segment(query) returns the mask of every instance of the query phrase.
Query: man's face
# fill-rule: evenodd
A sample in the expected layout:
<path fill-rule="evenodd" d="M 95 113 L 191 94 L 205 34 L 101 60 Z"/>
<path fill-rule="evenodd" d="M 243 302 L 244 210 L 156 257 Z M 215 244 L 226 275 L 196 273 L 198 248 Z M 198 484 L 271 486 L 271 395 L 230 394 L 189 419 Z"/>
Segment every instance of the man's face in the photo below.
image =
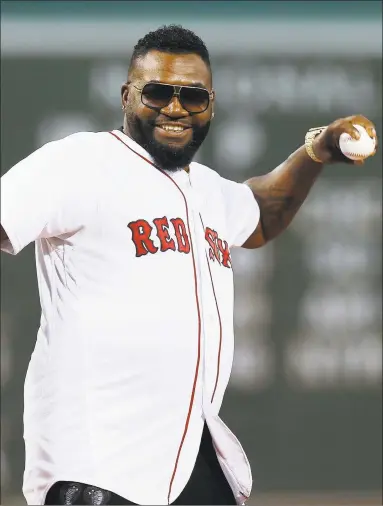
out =
<path fill-rule="evenodd" d="M 170 102 L 160 110 L 154 110 L 143 103 L 141 99 L 141 92 L 137 88 L 142 89 L 146 83 L 157 82 L 165 84 L 197 87 L 212 91 L 211 71 L 202 59 L 197 54 L 172 54 L 156 51 L 151 51 L 142 58 L 136 61 L 134 69 L 130 76 L 130 84 L 122 85 L 122 101 L 126 114 L 124 127 L 127 133 L 151 155 L 158 166 L 167 170 L 176 170 L 187 167 L 207 135 L 210 125 L 213 104 L 211 99 L 207 109 L 203 112 L 196 114 L 190 114 L 183 106 L 177 96 L 173 96 Z M 168 128 L 176 125 L 184 127 L 181 131 L 173 131 Z"/>

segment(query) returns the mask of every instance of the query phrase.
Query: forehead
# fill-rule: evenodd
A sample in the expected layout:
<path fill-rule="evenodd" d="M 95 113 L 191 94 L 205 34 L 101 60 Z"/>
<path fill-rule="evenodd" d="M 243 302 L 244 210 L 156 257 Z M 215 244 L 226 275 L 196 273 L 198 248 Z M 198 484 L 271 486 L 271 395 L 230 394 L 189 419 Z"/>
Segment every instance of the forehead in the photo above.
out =
<path fill-rule="evenodd" d="M 143 57 L 138 60 L 135 65 L 134 76 L 135 78 L 146 81 L 159 81 L 164 83 L 184 85 L 201 85 L 207 88 L 211 87 L 211 71 L 201 57 L 195 54 L 178 54 L 155 51 L 150 51 Z"/>

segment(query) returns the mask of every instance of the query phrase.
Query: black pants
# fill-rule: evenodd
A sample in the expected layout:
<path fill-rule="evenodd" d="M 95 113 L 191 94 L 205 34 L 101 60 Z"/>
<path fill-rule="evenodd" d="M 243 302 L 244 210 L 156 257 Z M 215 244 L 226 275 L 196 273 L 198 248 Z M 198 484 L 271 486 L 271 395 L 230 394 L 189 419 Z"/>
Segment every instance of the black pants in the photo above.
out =
<path fill-rule="evenodd" d="M 195 466 L 189 481 L 182 493 L 173 504 L 178 505 L 236 505 L 234 496 L 218 462 L 209 431 L 205 425 L 203 432 L 201 443 Z M 135 504 L 112 492 L 87 484 L 75 482 L 56 482 L 47 493 L 45 505 L 130 505 Z"/>

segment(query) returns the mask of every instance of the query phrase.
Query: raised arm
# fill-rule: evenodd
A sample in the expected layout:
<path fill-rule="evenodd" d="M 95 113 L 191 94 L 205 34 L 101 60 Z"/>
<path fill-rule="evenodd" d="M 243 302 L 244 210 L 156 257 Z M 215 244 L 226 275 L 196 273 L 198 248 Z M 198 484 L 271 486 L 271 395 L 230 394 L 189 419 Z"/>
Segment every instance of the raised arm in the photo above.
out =
<path fill-rule="evenodd" d="M 312 142 L 313 155 L 320 161 L 315 161 L 309 155 L 304 145 L 288 157 L 288 159 L 268 174 L 252 178 L 245 183 L 251 188 L 260 208 L 260 220 L 254 232 L 242 246 L 246 248 L 258 248 L 277 236 L 286 229 L 305 200 L 310 190 L 325 164 L 341 162 L 351 164 L 362 165 L 364 161 L 352 161 L 345 157 L 339 149 L 339 137 L 344 132 L 349 133 L 354 139 L 359 139 L 359 133 L 352 124 L 358 124 L 363 126 L 371 137 L 376 139 L 376 134 L 374 126 L 367 118 L 358 115 L 340 119 L 332 123 L 316 137 Z"/>

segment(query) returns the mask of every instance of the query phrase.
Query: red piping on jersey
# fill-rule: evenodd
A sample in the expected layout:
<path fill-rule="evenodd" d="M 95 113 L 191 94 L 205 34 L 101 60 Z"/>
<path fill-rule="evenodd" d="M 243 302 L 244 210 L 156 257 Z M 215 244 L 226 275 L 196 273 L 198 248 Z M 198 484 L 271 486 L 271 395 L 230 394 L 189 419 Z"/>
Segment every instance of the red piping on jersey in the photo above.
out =
<path fill-rule="evenodd" d="M 219 329 L 220 334 L 219 341 L 219 346 L 217 362 L 217 369 L 215 385 L 211 399 L 211 403 L 213 402 L 217 387 L 219 378 L 220 370 L 221 353 L 222 343 L 222 324 L 220 312 L 215 290 L 213 279 L 211 271 L 209 259 L 205 251 L 211 282 L 214 296 L 216 305 L 219 323 Z M 204 232 L 206 230 L 203 222 L 201 214 L 199 213 Z"/>
<path fill-rule="evenodd" d="M 195 259 L 189 220 L 189 212 L 186 198 L 180 187 L 178 185 L 170 176 L 160 169 L 152 162 L 142 155 L 138 153 L 115 134 L 112 132 L 108 132 L 125 146 L 142 159 L 158 170 L 174 184 L 183 197 L 186 210 L 187 224 L 189 234 L 193 264 L 194 277 L 196 302 L 198 317 L 198 351 L 197 360 L 191 395 L 188 411 L 183 434 L 178 450 L 173 471 L 169 485 L 168 496 L 168 502 L 170 505 L 170 498 L 172 487 L 175 477 L 181 452 L 187 432 L 189 424 L 194 401 L 196 387 L 200 363 L 201 351 L 201 318 L 198 294 L 198 289 L 196 267 Z"/>

